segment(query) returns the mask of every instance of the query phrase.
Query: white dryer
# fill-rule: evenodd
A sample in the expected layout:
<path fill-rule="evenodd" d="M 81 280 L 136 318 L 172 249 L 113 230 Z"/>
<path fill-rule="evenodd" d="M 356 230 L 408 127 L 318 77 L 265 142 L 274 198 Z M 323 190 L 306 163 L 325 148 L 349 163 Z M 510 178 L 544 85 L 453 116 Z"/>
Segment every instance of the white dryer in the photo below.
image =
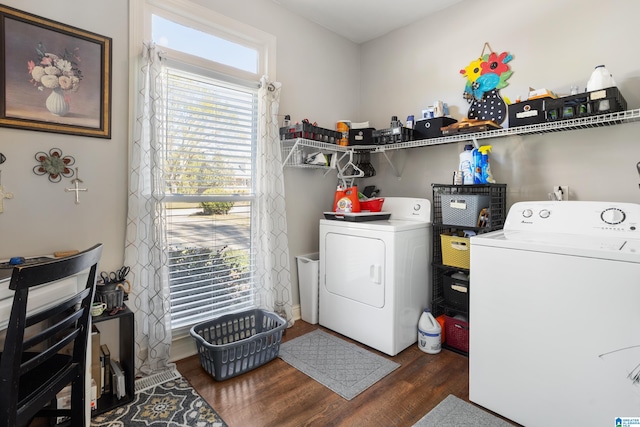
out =
<path fill-rule="evenodd" d="M 628 425 L 624 417 L 640 418 L 640 263 L 640 205 L 628 203 L 570 201 L 566 202 L 522 202 L 514 204 L 509 211 L 503 230 L 474 236 L 470 240 L 471 287 L 470 301 L 469 396 L 470 400 L 527 427 L 570 426 L 605 426 Z"/>
<path fill-rule="evenodd" d="M 430 306 L 431 286 L 431 205 L 428 199 L 416 198 L 386 197 L 382 210 L 392 214 L 388 220 L 358 222 L 324 219 L 320 221 L 320 267 L 319 324 L 389 355 L 394 356 L 417 341 L 417 325 L 422 311 Z"/>

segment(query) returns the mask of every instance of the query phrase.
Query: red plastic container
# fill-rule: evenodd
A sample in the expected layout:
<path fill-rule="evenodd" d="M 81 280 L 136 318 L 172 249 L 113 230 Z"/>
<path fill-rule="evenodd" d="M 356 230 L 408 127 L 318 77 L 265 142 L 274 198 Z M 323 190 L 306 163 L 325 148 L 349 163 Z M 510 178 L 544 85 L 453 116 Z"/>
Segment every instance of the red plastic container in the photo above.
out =
<path fill-rule="evenodd" d="M 361 200 L 360 203 L 360 207 L 361 211 L 377 212 L 381 212 L 384 201 L 384 198 L 376 198 L 372 199 L 366 200 Z"/>
<path fill-rule="evenodd" d="M 469 323 L 462 320 L 451 317 L 445 315 L 446 343 L 449 346 L 468 353 L 469 351 Z"/>

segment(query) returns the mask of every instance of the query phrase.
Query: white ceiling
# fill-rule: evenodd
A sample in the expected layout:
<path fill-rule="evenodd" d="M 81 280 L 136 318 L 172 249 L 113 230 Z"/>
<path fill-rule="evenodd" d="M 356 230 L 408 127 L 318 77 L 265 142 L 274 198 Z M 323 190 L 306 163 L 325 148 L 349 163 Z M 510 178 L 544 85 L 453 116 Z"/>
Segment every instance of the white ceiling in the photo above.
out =
<path fill-rule="evenodd" d="M 463 0 L 272 0 L 276 3 L 295 14 L 314 22 L 358 44 L 365 42 L 384 35 L 396 29 L 420 20 L 428 15 L 456 4 Z"/>

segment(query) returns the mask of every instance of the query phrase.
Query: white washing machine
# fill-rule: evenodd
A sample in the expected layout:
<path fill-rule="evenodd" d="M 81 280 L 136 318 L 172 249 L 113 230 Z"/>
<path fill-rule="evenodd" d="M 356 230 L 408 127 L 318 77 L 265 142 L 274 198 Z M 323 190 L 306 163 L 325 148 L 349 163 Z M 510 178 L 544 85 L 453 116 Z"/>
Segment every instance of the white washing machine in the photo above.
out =
<path fill-rule="evenodd" d="M 470 302 L 469 397 L 471 401 L 527 427 L 570 426 L 608 426 L 625 425 L 625 417 L 640 418 L 640 204 L 572 201 L 566 202 L 523 202 L 514 204 L 510 210 L 503 230 L 470 238 Z"/>
<path fill-rule="evenodd" d="M 431 285 L 430 263 L 431 253 L 431 205 L 429 199 L 386 197 L 382 210 L 392 214 L 388 220 L 360 222 L 324 219 L 320 221 L 320 272 L 319 321 L 321 325 L 389 355 L 393 356 L 417 341 L 417 324 L 424 308 L 430 307 Z"/>

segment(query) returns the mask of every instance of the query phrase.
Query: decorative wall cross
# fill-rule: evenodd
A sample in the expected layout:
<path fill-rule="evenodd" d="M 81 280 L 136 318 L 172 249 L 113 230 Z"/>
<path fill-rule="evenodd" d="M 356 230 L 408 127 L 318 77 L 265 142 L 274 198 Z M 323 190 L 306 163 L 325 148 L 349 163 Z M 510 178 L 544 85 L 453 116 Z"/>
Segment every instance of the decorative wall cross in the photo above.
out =
<path fill-rule="evenodd" d="M 12 199 L 14 196 L 14 194 L 5 190 L 5 189 L 1 184 L 0 187 L 0 213 L 4 212 L 3 201 L 5 199 Z M 1 170 L 0 172 L 0 185 L 1 183 Z"/>
<path fill-rule="evenodd" d="M 79 187 L 82 182 L 83 184 L 83 181 L 79 179 L 78 168 L 75 168 L 76 174 L 76 178 L 71 181 L 72 184 L 74 184 L 74 188 L 65 188 L 65 192 L 75 192 L 75 204 L 79 204 L 79 192 L 84 192 L 88 191 L 88 189 Z"/>

